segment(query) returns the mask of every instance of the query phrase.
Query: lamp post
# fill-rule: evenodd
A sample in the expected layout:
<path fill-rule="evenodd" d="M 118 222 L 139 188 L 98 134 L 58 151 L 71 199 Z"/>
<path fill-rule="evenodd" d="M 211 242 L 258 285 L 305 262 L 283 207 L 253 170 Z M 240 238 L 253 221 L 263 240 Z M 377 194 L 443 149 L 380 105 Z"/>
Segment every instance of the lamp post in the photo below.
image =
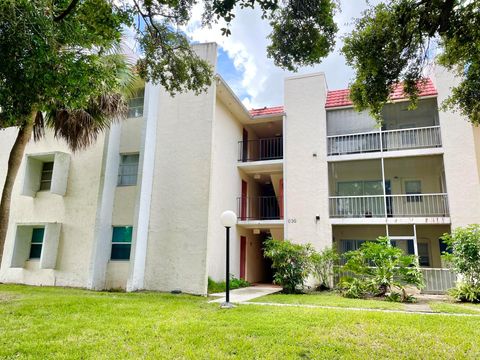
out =
<path fill-rule="evenodd" d="M 229 279 L 229 242 L 230 228 L 236 224 L 237 220 L 237 215 L 232 211 L 228 210 L 221 213 L 221 221 L 226 230 L 226 301 L 220 306 L 223 308 L 231 308 L 234 306 L 230 303 L 229 290 Z"/>

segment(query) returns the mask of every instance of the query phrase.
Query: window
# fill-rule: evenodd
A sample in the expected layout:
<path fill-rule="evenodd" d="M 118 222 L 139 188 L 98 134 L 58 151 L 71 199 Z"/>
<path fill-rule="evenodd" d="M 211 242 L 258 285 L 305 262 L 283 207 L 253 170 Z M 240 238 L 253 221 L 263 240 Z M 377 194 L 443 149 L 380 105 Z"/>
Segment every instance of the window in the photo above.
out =
<path fill-rule="evenodd" d="M 123 154 L 121 156 L 119 169 L 118 180 L 118 186 L 131 186 L 137 184 L 137 179 L 139 159 L 139 154 Z"/>
<path fill-rule="evenodd" d="M 344 198 L 337 199 L 337 210 L 340 214 L 347 215 L 350 217 L 368 217 L 381 216 L 385 214 L 384 198 L 377 195 L 383 195 L 383 188 L 381 180 L 364 181 L 358 180 L 360 181 L 337 182 L 337 195 Z M 357 197 L 364 196 L 362 199 Z M 348 198 L 356 196 L 357 198 Z"/>
<path fill-rule="evenodd" d="M 29 259 L 40 259 L 43 245 L 44 235 L 44 228 L 34 228 L 32 232 L 31 246 L 30 249 Z"/>
<path fill-rule="evenodd" d="M 52 176 L 53 172 L 54 162 L 44 162 L 42 168 L 40 183 L 40 191 L 46 191 L 50 190 L 52 181 Z"/>
<path fill-rule="evenodd" d="M 121 227 L 113 227 L 112 246 L 111 256 L 111 260 L 129 260 L 130 256 L 132 236 L 132 230 L 133 230 L 132 226 L 123 226 Z"/>
<path fill-rule="evenodd" d="M 418 243 L 418 247 L 419 265 L 422 266 L 430 266 L 429 250 L 428 243 Z"/>
<path fill-rule="evenodd" d="M 413 180 L 409 181 L 405 181 L 405 192 L 407 195 L 414 194 L 420 194 L 422 193 L 421 188 L 421 181 L 417 180 Z M 423 197 L 419 196 L 407 196 L 407 202 L 421 202 Z"/>
<path fill-rule="evenodd" d="M 25 175 L 23 181 L 23 186 L 21 194 L 24 196 L 35 197 L 37 192 L 42 191 L 48 192 L 62 196 L 66 195 L 68 179 L 68 175 L 70 162 L 70 155 L 62 152 L 52 152 L 48 153 L 42 153 L 26 154 L 26 162 Z"/>
<path fill-rule="evenodd" d="M 144 102 L 144 88 L 140 89 L 138 89 L 133 96 L 128 102 L 128 118 L 136 118 L 141 117 L 143 116 Z"/>
<path fill-rule="evenodd" d="M 341 265 L 345 265 L 346 261 L 344 254 L 348 252 L 358 250 L 363 243 L 367 241 L 365 240 L 340 240 L 340 259 L 339 264 Z"/>

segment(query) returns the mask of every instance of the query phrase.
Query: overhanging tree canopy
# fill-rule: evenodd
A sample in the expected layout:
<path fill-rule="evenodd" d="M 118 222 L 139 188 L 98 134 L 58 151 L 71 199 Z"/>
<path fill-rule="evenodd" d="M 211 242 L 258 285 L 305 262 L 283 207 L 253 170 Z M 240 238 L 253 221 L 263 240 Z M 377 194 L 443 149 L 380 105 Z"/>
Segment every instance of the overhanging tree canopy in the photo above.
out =
<path fill-rule="evenodd" d="M 471 0 L 392 0 L 378 5 L 369 9 L 356 21 L 354 30 L 347 36 L 342 50 L 348 62 L 356 71 L 355 78 L 351 86 L 351 98 L 358 110 L 368 110 L 379 120 L 380 112 L 387 100 L 393 85 L 403 81 L 405 91 L 415 104 L 418 93 L 418 85 L 422 78 L 424 67 L 435 55 L 432 50 L 432 44 L 438 44 L 440 53 L 437 57 L 436 61 L 462 78 L 460 85 L 454 88 L 451 95 L 443 106 L 458 110 L 474 124 L 480 124 L 480 2 Z"/>

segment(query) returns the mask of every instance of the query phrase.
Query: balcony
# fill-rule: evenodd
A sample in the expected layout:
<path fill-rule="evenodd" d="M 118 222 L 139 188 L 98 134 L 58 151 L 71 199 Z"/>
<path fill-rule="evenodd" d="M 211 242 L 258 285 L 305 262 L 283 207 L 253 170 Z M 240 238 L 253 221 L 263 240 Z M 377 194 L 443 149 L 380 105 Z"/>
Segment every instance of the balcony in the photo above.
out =
<path fill-rule="evenodd" d="M 449 217 L 449 211 L 447 194 L 443 193 L 435 194 L 415 194 L 385 195 L 353 196 L 333 196 L 329 198 L 330 214 L 330 218 L 368 218 L 391 217 Z"/>
<path fill-rule="evenodd" d="M 278 160 L 283 159 L 283 137 L 277 137 L 273 138 L 266 138 L 254 140 L 240 141 L 238 143 L 238 162 L 253 162 L 257 161 Z"/>
<path fill-rule="evenodd" d="M 381 131 L 327 136 L 327 155 L 331 156 L 336 155 L 341 155 L 365 153 L 384 151 L 390 151 L 414 149 L 435 148 L 442 146 L 440 128 L 439 126 L 430 126 L 426 127 L 420 127 L 405 129 L 400 129 Z"/>
<path fill-rule="evenodd" d="M 263 221 L 279 220 L 283 219 L 283 200 L 281 197 L 273 196 L 259 196 L 255 197 L 237 197 L 237 207 L 240 221 L 246 221 L 250 220 Z"/>

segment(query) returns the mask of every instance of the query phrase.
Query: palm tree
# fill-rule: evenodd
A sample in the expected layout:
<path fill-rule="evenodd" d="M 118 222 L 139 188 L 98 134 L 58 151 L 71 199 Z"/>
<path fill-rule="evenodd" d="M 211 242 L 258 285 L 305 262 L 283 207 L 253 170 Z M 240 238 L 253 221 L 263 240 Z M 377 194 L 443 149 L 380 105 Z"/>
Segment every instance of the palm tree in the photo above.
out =
<path fill-rule="evenodd" d="M 46 113 L 36 110 L 32 111 L 29 118 L 24 119 L 18 127 L 17 136 L 9 156 L 7 172 L 0 203 L 0 265 L 2 258 L 9 220 L 12 192 L 15 180 L 24 155 L 25 149 L 33 134 L 34 141 L 38 141 L 44 137 L 46 128 L 52 129 L 56 138 L 65 140 L 69 147 L 74 152 L 85 149 L 95 142 L 99 134 L 109 128 L 112 123 L 126 117 L 128 110 L 127 99 L 133 92 L 136 80 L 131 68 L 122 55 L 116 54 L 105 55 L 105 61 L 113 61 L 117 63 L 118 88 L 108 89 L 102 95 L 90 98 L 86 107 L 78 109 L 67 108 L 62 104 L 49 104 L 50 111 Z"/>

